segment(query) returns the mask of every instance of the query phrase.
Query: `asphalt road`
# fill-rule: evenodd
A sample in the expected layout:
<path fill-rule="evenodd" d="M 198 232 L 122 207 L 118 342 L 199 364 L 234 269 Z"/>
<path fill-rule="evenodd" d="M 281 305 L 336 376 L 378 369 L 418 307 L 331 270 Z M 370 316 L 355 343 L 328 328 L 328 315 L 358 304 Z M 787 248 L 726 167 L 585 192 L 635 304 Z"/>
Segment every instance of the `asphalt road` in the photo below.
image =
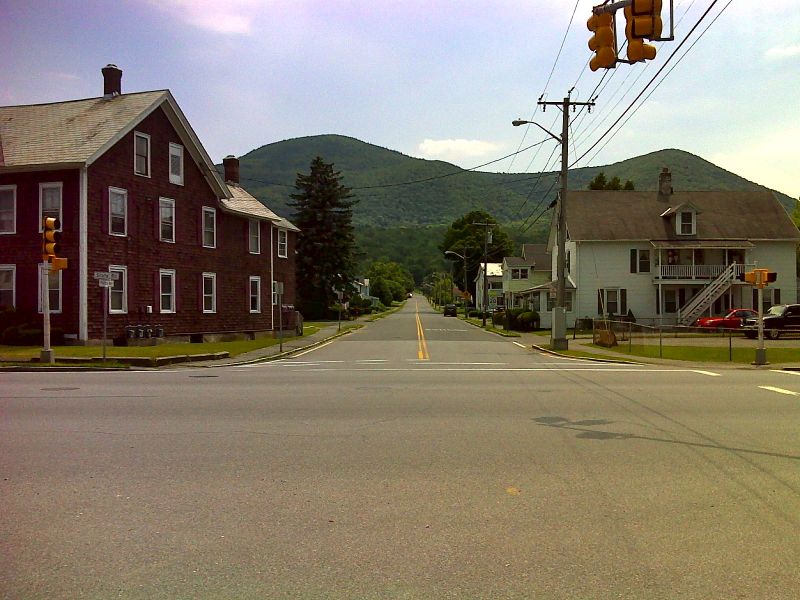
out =
<path fill-rule="evenodd" d="M 539 354 L 455 319 L 436 315 L 422 298 L 412 298 L 404 310 L 334 342 L 286 360 L 226 368 L 104 373 L 0 373 L 0 598 L 797 598 L 800 582 L 800 377 L 790 372 L 743 369 L 711 370 L 598 363 Z"/>

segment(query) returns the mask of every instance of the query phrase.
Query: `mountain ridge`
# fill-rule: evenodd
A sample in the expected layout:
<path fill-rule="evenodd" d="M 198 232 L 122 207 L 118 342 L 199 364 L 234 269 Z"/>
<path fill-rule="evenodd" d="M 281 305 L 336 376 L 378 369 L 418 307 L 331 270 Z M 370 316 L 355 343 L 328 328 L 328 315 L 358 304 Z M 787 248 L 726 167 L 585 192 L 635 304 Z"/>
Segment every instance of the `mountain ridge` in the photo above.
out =
<path fill-rule="evenodd" d="M 471 210 L 482 209 L 492 214 L 502 223 L 522 222 L 547 206 L 554 196 L 559 173 L 499 173 L 466 170 L 445 161 L 421 159 L 337 133 L 294 138 L 261 146 L 240 157 L 241 182 L 253 195 L 279 214 L 291 219 L 291 210 L 287 205 L 298 172 L 306 172 L 313 157 L 320 156 L 342 174 L 344 185 L 352 188 L 358 202 L 354 208 L 354 224 L 374 227 L 423 226 L 448 224 Z M 623 182 L 630 179 L 639 190 L 655 190 L 661 168 L 670 167 L 674 189 L 684 191 L 769 189 L 719 167 L 703 158 L 679 149 L 663 149 L 607 165 L 569 170 L 569 189 L 586 189 L 590 180 L 603 170 L 608 180 L 617 175 Z M 771 190 L 788 211 L 793 208 L 795 200 L 775 190 Z"/>

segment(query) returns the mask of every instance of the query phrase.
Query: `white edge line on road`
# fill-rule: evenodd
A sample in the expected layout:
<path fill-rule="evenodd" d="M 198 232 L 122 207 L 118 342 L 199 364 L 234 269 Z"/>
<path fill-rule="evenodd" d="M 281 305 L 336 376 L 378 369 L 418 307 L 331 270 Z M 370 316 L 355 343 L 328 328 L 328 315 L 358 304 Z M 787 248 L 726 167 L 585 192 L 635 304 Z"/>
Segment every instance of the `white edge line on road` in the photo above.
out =
<path fill-rule="evenodd" d="M 526 349 L 528 348 L 525 345 L 515 341 L 514 340 L 513 344 L 521 348 Z"/>
<path fill-rule="evenodd" d="M 691 371 L 696 373 L 714 377 L 719 377 L 722 375 L 721 374 L 713 372 L 701 370 L 691 370 Z"/>
<path fill-rule="evenodd" d="M 304 355 L 332 344 L 335 340 L 332 340 L 314 347 L 299 353 L 293 355 L 296 357 L 303 356 L 305 356 Z"/>
<path fill-rule="evenodd" d="M 760 388 L 769 391 L 771 391 L 786 395 L 800 396 L 800 393 L 785 389 L 772 386 L 757 386 Z"/>
<path fill-rule="evenodd" d="M 800 376 L 800 371 L 791 371 L 780 369 L 771 369 L 770 371 L 774 373 L 783 373 L 792 375 L 796 376 Z"/>

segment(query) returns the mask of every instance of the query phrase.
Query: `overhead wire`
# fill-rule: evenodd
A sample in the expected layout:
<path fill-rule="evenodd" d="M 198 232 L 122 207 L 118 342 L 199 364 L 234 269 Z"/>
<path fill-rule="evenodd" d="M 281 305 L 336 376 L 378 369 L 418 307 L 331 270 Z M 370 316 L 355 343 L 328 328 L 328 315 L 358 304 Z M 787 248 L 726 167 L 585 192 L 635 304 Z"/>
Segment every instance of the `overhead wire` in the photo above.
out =
<path fill-rule="evenodd" d="M 610 127 L 579 157 L 572 162 L 569 166 L 574 166 L 593 150 L 620 122 L 633 107 L 656 80 L 690 38 L 700 25 L 705 19 L 719 0 L 712 0 L 712 2 L 697 22 L 678 46 L 670 55 L 664 63 L 655 74 L 634 99 L 628 107 L 624 110 Z M 723 10 L 734 0 L 730 0 Z"/>
<path fill-rule="evenodd" d="M 628 116 L 620 126 L 595 153 L 588 162 L 592 162 L 594 159 L 617 134 L 625 125 L 638 111 L 669 75 L 680 63 L 705 34 L 709 29 L 730 5 L 734 0 L 729 0 L 726 4 L 695 40 L 678 59 L 675 63 L 665 75 L 647 95 L 643 100 Z"/>

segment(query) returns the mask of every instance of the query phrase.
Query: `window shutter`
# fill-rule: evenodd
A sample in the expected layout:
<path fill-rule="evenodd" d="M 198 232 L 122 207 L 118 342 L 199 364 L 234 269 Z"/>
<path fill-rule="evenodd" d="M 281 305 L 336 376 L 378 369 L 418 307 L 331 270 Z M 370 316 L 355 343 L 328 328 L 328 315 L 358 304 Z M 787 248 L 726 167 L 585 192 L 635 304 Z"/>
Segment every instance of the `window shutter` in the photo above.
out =
<path fill-rule="evenodd" d="M 627 315 L 628 310 L 627 307 L 627 289 L 620 289 L 620 315 Z"/>
<path fill-rule="evenodd" d="M 772 303 L 776 305 L 781 303 L 780 294 L 780 289 L 774 289 L 773 294 L 773 300 L 775 301 Z"/>
<path fill-rule="evenodd" d="M 154 204 L 154 233 L 156 241 L 160 240 L 160 204 L 161 206 L 160 200 L 156 197 Z"/>
<path fill-rule="evenodd" d="M 127 233 L 129 237 L 135 237 L 137 230 L 136 225 L 138 220 L 134 218 L 134 214 L 138 216 L 138 208 L 134 210 L 132 195 L 129 190 L 127 197 L 126 204 L 126 223 Z"/>
<path fill-rule="evenodd" d="M 109 224 L 110 216 L 110 197 L 108 187 L 104 187 L 101 196 L 102 197 L 101 204 L 101 233 L 108 235 L 110 232 Z"/>
<path fill-rule="evenodd" d="M 758 303 L 758 293 L 756 288 L 752 288 L 752 306 L 754 310 L 759 310 Z"/>
<path fill-rule="evenodd" d="M 637 249 L 630 249 L 630 273 L 637 273 Z"/>

